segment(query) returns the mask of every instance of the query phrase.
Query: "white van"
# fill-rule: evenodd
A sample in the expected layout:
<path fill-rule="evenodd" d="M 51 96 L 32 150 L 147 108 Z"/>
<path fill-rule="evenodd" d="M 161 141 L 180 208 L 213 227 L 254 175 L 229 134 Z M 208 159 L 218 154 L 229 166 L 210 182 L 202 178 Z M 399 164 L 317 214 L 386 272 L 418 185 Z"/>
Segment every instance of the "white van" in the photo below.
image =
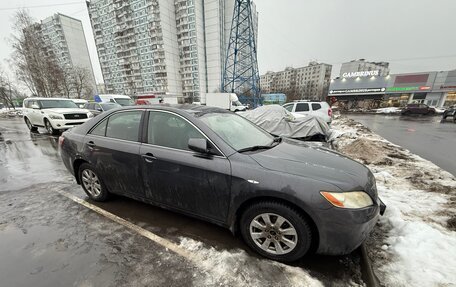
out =
<path fill-rule="evenodd" d="M 134 105 L 134 101 L 128 96 L 124 95 L 106 94 L 100 94 L 102 95 L 98 95 L 94 96 L 94 97 L 95 102 L 113 102 L 118 104 L 122 106 L 132 106 Z"/>

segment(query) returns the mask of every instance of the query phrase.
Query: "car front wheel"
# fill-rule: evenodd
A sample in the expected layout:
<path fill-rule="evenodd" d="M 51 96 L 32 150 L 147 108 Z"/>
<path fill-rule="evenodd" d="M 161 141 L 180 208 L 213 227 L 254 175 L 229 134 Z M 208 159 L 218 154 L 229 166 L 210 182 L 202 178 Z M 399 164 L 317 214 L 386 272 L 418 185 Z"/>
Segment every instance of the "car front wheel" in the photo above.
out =
<path fill-rule="evenodd" d="M 243 214 L 240 221 L 240 226 L 242 237 L 249 246 L 263 256 L 277 261 L 288 262 L 297 260 L 305 255 L 309 250 L 312 238 L 311 229 L 306 219 L 295 209 L 281 203 L 280 202 L 261 202 L 251 205 Z"/>
<path fill-rule="evenodd" d="M 48 119 L 45 119 L 45 127 L 49 134 L 50 133 L 52 135 L 56 135 L 60 132 L 58 130 L 53 128 L 52 125 Z"/>
<path fill-rule="evenodd" d="M 87 163 L 83 163 L 79 169 L 79 178 L 82 186 L 87 195 L 94 201 L 105 201 L 108 199 L 109 193 L 106 188 L 98 174 L 95 170 L 91 165 Z"/>

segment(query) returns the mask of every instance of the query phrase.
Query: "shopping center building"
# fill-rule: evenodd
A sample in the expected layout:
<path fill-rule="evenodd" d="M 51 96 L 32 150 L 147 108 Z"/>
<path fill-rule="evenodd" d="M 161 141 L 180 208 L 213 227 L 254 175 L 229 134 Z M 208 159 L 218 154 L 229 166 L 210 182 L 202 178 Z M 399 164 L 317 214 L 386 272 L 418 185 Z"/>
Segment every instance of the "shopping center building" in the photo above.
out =
<path fill-rule="evenodd" d="M 450 71 L 428 72 L 400 74 L 394 74 L 382 76 L 376 71 L 371 71 L 352 73 L 348 73 L 331 81 L 328 95 L 331 101 L 335 101 L 349 103 L 351 107 L 375 103 L 380 106 L 384 107 L 391 106 L 404 106 L 408 103 L 416 102 L 438 107 L 445 107 L 456 104 L 456 69 Z"/>

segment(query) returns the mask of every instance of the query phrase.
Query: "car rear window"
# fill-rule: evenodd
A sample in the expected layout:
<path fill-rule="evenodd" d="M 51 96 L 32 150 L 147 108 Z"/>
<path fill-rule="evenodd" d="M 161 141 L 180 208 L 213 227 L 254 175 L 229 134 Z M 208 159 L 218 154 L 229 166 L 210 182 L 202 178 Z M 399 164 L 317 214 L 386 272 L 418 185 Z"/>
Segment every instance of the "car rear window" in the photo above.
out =
<path fill-rule="evenodd" d="M 305 111 L 309 111 L 309 107 L 308 103 L 298 103 L 297 102 L 295 111 L 298 112 Z"/>
<path fill-rule="evenodd" d="M 312 103 L 311 106 L 312 106 L 312 110 L 315 111 L 321 109 L 321 105 L 318 103 Z"/>

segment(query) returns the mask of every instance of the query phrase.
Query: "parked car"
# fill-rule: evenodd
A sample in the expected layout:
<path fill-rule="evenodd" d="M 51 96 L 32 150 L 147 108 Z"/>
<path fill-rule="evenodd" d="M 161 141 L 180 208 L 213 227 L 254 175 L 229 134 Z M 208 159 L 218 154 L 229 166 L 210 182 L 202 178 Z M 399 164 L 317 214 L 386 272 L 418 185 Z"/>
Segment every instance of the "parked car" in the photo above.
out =
<path fill-rule="evenodd" d="M 70 99 L 80 108 L 84 108 L 85 104 L 89 103 L 88 102 L 87 100 L 81 99 Z"/>
<path fill-rule="evenodd" d="M 98 103 L 94 102 L 89 102 L 83 107 L 88 110 L 96 116 L 106 111 L 111 109 L 123 107 L 121 105 L 113 102 Z"/>
<path fill-rule="evenodd" d="M 239 114 L 265 130 L 275 136 L 287 137 L 305 141 L 326 141 L 330 133 L 330 128 L 322 118 L 311 115 L 305 116 L 300 114 L 292 113 L 288 111 L 280 105 L 266 105 L 244 112 L 240 112 Z"/>
<path fill-rule="evenodd" d="M 332 119 L 332 110 L 327 102 L 309 101 L 296 101 L 290 103 L 284 104 L 283 107 L 290 112 L 306 115 L 312 115 L 320 117 L 327 123 L 331 123 Z"/>
<path fill-rule="evenodd" d="M 111 102 L 119 104 L 122 106 L 132 106 L 135 104 L 133 100 L 128 96 L 127 95 L 107 94 L 101 94 L 99 95 L 95 95 L 94 98 L 95 102 Z"/>
<path fill-rule="evenodd" d="M 192 105 L 164 105 L 153 107 L 129 107 L 108 111 L 80 126 L 64 133 L 59 140 L 61 156 L 66 167 L 75 177 L 90 199 L 97 201 L 106 201 L 112 193 L 123 195 L 208 221 L 240 233 L 247 244 L 261 255 L 279 261 L 293 261 L 302 257 L 312 249 L 321 254 L 346 254 L 357 248 L 366 238 L 377 222 L 379 214 L 384 212 L 384 206 L 378 196 L 374 176 L 367 167 L 330 149 L 312 147 L 300 141 L 274 137 L 259 127 L 235 113 L 218 108 Z"/>
<path fill-rule="evenodd" d="M 45 127 L 49 133 L 54 135 L 59 133 L 60 131 L 69 129 L 78 125 L 80 125 L 92 118 L 93 114 L 85 109 L 80 109 L 71 99 L 57 98 L 28 98 L 23 101 L 23 117 L 26 124 L 30 131 L 37 131 L 37 127 Z"/>
<path fill-rule="evenodd" d="M 445 121 L 447 117 L 452 117 L 454 122 L 456 123 L 456 105 L 452 105 L 454 106 L 451 106 L 445 110 L 442 116 L 442 120 Z"/>
<path fill-rule="evenodd" d="M 436 113 L 435 109 L 426 105 L 427 104 L 417 103 L 413 103 L 411 104 L 407 104 L 407 105 L 401 112 L 402 115 L 423 114 L 421 115 L 432 115 Z"/>

